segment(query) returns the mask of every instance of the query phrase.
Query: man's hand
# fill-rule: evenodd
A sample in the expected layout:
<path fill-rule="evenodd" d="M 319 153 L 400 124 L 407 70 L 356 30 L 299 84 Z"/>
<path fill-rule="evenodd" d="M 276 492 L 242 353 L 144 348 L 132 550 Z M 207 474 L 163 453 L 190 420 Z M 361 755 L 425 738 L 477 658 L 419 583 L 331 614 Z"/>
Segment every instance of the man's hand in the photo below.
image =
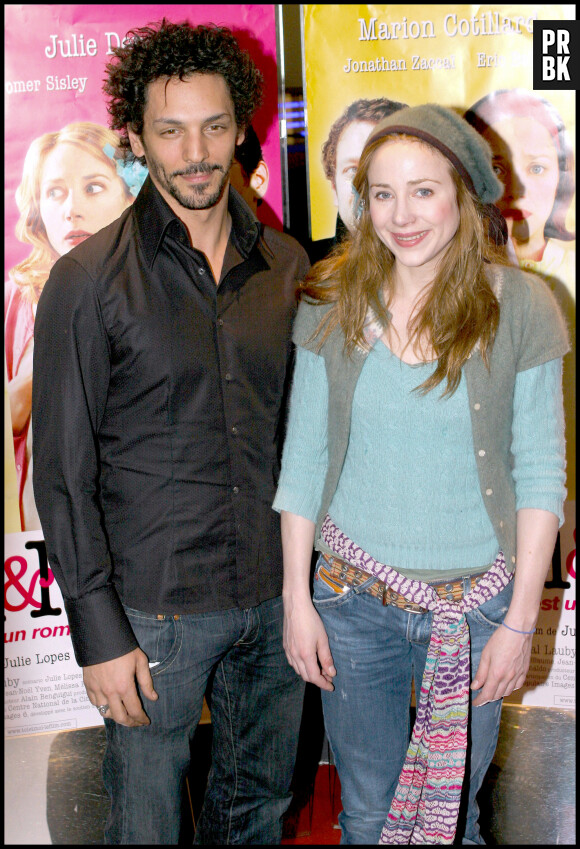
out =
<path fill-rule="evenodd" d="M 95 707 L 108 704 L 109 709 L 104 716 L 128 727 L 136 727 L 150 724 L 150 720 L 144 710 L 135 683 L 136 679 L 143 694 L 150 700 L 155 700 L 159 697 L 154 688 L 147 657 L 141 649 L 137 648 L 127 654 L 109 661 L 88 666 L 83 668 L 83 679 L 89 699 Z"/>

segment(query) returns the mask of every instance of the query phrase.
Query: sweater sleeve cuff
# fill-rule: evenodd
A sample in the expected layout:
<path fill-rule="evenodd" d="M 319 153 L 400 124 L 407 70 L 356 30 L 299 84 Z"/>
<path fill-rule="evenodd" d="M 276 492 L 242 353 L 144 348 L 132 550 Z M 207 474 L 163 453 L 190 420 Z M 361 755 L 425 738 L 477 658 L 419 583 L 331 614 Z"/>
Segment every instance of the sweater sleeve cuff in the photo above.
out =
<path fill-rule="evenodd" d="M 279 487 L 273 505 L 273 509 L 278 512 L 284 511 L 301 516 L 315 523 L 317 519 L 320 506 L 320 493 L 314 500 L 310 500 L 306 497 Z"/>
<path fill-rule="evenodd" d="M 111 660 L 128 653 L 139 646 L 114 585 L 109 585 L 92 592 L 78 600 L 65 599 L 65 606 L 68 618 L 74 653 L 78 664 L 82 667 Z"/>
<path fill-rule="evenodd" d="M 563 499 L 555 495 L 551 496 L 547 494 L 540 498 L 532 494 L 526 497 L 524 496 L 517 498 L 516 505 L 516 511 L 527 508 L 544 510 L 555 514 L 558 518 L 559 524 L 559 528 L 561 528 L 565 520 L 563 508 Z"/>

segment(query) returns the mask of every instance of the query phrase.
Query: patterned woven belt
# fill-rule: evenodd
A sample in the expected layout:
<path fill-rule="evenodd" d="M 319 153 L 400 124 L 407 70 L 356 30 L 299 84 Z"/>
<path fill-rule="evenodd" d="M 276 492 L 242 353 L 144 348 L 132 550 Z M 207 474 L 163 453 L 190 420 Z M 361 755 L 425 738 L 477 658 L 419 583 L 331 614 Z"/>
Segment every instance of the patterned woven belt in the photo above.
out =
<path fill-rule="evenodd" d="M 349 564 L 345 561 L 334 556 L 323 554 L 324 559 L 328 565 L 329 569 L 320 564 L 316 576 L 338 594 L 344 592 L 349 587 L 357 587 L 374 576 Z M 415 603 L 409 601 L 402 595 L 378 579 L 364 591 L 382 600 L 383 605 L 391 604 L 409 612 L 426 613 L 426 609 Z M 450 601 L 459 602 L 464 596 L 463 579 L 457 579 L 453 581 L 437 583 L 429 583 L 441 598 Z M 469 592 L 473 589 L 484 573 L 470 576 Z"/>

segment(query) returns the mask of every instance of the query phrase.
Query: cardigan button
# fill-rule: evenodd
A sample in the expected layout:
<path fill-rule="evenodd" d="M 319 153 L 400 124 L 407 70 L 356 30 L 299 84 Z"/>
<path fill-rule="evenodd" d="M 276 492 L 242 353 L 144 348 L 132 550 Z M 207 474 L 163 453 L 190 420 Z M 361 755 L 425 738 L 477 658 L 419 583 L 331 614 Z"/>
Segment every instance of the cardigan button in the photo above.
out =
<path fill-rule="evenodd" d="M 486 489 L 486 495 L 491 496 L 493 494 L 493 490 L 491 488 L 487 488 L 489 489 Z"/>
<path fill-rule="evenodd" d="M 515 564 L 516 560 L 516 557 L 514 556 L 511 557 L 511 562 Z"/>
<path fill-rule="evenodd" d="M 474 405 L 474 409 L 476 410 L 480 410 L 481 406 L 480 403 L 475 403 Z"/>
<path fill-rule="evenodd" d="M 481 449 L 480 449 L 478 453 L 480 457 L 484 457 L 486 454 L 485 450 Z"/>
<path fill-rule="evenodd" d="M 503 528 L 504 524 L 503 520 L 500 520 L 500 524 L 499 522 L 500 528 Z"/>

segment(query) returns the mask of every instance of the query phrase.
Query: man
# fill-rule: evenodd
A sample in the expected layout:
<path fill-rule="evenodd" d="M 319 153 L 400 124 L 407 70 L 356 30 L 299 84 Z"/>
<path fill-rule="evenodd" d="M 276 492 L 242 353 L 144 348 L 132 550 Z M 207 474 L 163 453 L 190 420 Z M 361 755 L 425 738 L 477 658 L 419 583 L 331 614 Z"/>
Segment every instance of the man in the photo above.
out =
<path fill-rule="evenodd" d="M 371 100 L 362 99 L 352 102 L 339 118 L 331 126 L 328 137 L 322 147 L 322 161 L 325 175 L 331 184 L 335 204 L 338 209 L 335 242 L 341 240 L 347 232 L 354 230 L 353 199 L 351 186 L 365 142 L 377 123 L 404 106 L 405 104 L 384 98 L 378 98 Z"/>
<path fill-rule="evenodd" d="M 197 843 L 277 843 L 281 837 L 281 817 L 288 804 L 303 697 L 302 685 L 286 660 L 282 644 L 282 559 L 278 517 L 271 508 L 278 476 L 292 348 L 290 338 L 296 283 L 309 269 L 306 254 L 292 238 L 261 226 L 228 182 L 234 151 L 260 102 L 263 79 L 228 29 L 162 22 L 133 32 L 129 45 L 116 49 L 105 86 L 112 128 L 122 131 L 122 144 L 150 170 L 134 205 L 116 221 L 56 262 L 37 310 L 33 394 L 34 488 L 51 566 L 63 592 L 75 651 L 90 701 L 105 716 L 107 743 L 102 774 L 113 803 L 105 831 L 107 843 L 174 843 L 178 842 L 182 783 L 190 762 L 189 742 L 196 728 L 207 684 L 214 738 L 211 775 L 196 833 Z"/>

